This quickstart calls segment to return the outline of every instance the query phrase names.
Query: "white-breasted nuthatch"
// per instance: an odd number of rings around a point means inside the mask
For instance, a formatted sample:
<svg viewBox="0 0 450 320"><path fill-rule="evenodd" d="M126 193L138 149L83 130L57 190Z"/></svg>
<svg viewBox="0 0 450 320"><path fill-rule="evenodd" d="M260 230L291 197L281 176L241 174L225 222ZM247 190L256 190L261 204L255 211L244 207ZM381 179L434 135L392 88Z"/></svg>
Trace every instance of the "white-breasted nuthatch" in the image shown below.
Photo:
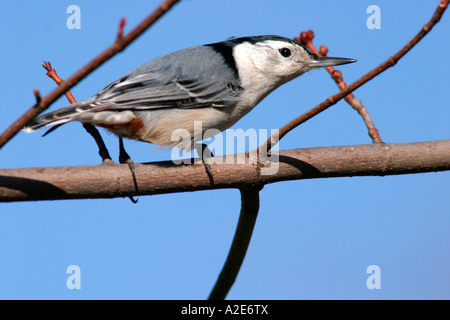
<svg viewBox="0 0 450 320"><path fill-rule="evenodd" d="M172 133L177 129L184 129L191 133L191 140L178 147L190 150L196 142L208 138L202 134L209 129L217 129L223 131L230 127L250 111L270 93L283 84L314 68L352 63L357 60L344 58L318 57L296 41L284 37L268 35L262 36L236 38L222 42L188 48L158 57L142 65L109 85L91 98L68 106L35 118L24 129L27 133L49 126L56 126L72 121L88 123L105 128L119 136L165 146L176 146L178 141L172 141ZM202 133L194 135L194 121L201 121Z"/></svg>

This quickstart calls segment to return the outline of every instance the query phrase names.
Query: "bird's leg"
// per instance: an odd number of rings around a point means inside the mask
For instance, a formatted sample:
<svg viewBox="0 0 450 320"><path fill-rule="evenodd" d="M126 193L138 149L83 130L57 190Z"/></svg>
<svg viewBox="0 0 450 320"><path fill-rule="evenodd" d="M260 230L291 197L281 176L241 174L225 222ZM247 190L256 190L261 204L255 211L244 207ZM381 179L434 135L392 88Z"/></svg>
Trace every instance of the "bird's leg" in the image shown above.
<svg viewBox="0 0 450 320"><path fill-rule="evenodd" d="M201 143L195 145L196 148L199 156L200 157L205 168L205 170L208 176L211 185L214 185L214 181L213 176L210 165L207 163L207 159L215 156L213 154L210 150L207 145L203 143L199 144Z"/></svg>
<svg viewBox="0 0 450 320"><path fill-rule="evenodd" d="M83 123L83 126L88 133L93 137L99 149L99 155L101 156L103 164L106 160L112 160L103 140L99 132L94 125L93 125L89 123Z"/></svg>
<svg viewBox="0 0 450 320"><path fill-rule="evenodd" d="M134 162L133 162L128 154L124 148L123 139L122 137L119 137L119 163L123 164L124 163L128 164L128 166L132 174L136 192L138 192L138 186L136 177L135 172ZM128 196L133 203L137 203L138 200L135 200L132 196Z"/></svg>

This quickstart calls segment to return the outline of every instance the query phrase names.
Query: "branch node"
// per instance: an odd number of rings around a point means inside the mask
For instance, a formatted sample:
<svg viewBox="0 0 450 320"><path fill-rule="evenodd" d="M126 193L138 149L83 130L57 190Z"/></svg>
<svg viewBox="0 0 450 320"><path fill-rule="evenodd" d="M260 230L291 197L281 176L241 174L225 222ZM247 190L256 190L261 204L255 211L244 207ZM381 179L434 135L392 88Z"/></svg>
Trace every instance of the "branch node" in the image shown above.
<svg viewBox="0 0 450 320"><path fill-rule="evenodd" d="M36 98L36 103L35 107L37 107L40 103L42 99L40 93L38 89L34 89L33 92Z"/></svg>
<svg viewBox="0 0 450 320"><path fill-rule="evenodd" d="M52 69L51 65L49 61L44 61L42 65L44 69L46 69L49 73Z"/></svg>
<svg viewBox="0 0 450 320"><path fill-rule="evenodd" d="M60 78L57 73L55 69L53 69L50 62L48 61L44 61L44 64L42 65L47 72L46 75L52 79L53 80L59 85L63 82L63 79ZM73 103L72 101L71 103Z"/></svg>
<svg viewBox="0 0 450 320"><path fill-rule="evenodd" d="M331 73L331 75L335 81L339 84L339 83L343 82L343 79L342 74L340 70L334 69Z"/></svg>
<svg viewBox="0 0 450 320"><path fill-rule="evenodd" d="M369 136L372 138L372 142L375 143L384 143L379 134L378 129L374 128L370 128L368 132Z"/></svg>
<svg viewBox="0 0 450 320"><path fill-rule="evenodd" d="M335 99L334 95L329 97L328 97L326 101L330 104L333 105L338 101L335 101Z"/></svg>
<svg viewBox="0 0 450 320"><path fill-rule="evenodd" d="M327 47L326 46L322 44L319 49L319 53L323 56L327 56L328 55L328 51L329 51Z"/></svg>
<svg viewBox="0 0 450 320"><path fill-rule="evenodd" d="M391 67L395 65L396 65L396 64L398 60L392 56L388 59L387 63L388 62L389 67Z"/></svg>
<svg viewBox="0 0 450 320"><path fill-rule="evenodd" d="M126 19L124 16L120 21L117 35L116 42L121 41L123 37L123 31L124 27L126 24Z"/></svg>
<svg viewBox="0 0 450 320"><path fill-rule="evenodd" d="M306 46L310 43L311 43L313 39L315 36L314 32L311 30L307 30L309 31L302 31L300 34L299 38L298 38L293 39L295 40Z"/></svg>

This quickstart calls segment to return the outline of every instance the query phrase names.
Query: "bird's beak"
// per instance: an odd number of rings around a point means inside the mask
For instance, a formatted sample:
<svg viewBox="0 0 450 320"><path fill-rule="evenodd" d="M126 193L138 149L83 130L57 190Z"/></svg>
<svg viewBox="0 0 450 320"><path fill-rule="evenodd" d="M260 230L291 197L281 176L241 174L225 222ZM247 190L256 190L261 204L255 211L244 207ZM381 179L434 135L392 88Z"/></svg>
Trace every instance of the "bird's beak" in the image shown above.
<svg viewBox="0 0 450 320"><path fill-rule="evenodd" d="M340 65L356 62L358 60L346 58L330 57L323 57L315 56L313 60L310 62L310 66L313 67L324 67Z"/></svg>

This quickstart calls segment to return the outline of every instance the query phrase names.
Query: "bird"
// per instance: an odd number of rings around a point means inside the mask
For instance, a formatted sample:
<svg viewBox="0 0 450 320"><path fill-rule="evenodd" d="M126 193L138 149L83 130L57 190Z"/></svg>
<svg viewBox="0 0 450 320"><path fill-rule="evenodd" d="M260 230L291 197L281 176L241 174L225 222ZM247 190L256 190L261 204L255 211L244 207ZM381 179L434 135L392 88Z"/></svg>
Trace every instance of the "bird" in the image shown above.
<svg viewBox="0 0 450 320"><path fill-rule="evenodd" d="M352 63L356 59L317 56L297 41L277 35L263 35L232 38L225 41L191 47L163 55L141 65L107 86L92 97L35 118L22 129L28 133L47 127L53 127L49 131L67 122L76 121L102 127L117 135L120 139L127 138L167 147L177 147L189 151L198 146L199 141L209 138L208 132L224 131L232 126L255 107L269 94L282 85L313 69ZM189 138L181 141L173 138L173 131L181 129L190 134ZM195 122L201 122L201 132L195 130Z"/></svg>

